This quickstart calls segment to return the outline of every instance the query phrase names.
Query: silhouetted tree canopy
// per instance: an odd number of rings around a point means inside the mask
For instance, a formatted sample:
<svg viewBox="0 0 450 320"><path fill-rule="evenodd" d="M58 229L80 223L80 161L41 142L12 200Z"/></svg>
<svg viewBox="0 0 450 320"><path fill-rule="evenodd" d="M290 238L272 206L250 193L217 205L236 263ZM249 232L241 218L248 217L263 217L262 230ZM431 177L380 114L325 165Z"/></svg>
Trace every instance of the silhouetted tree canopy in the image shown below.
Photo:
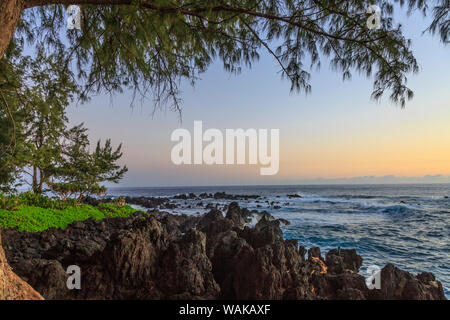
<svg viewBox="0 0 450 320"><path fill-rule="evenodd" d="M378 99L387 91L391 100L403 106L414 94L407 86L407 74L418 72L418 64L410 48L410 41L404 37L401 26L394 23L392 16L396 4L409 12L419 10L434 17L428 31L439 35L443 42L448 42L450 0L425 1L417 0L363 1L359 0L340 1L260 0L202 0L198 1L160 0L4 0L1 5L4 12L10 11L10 17L21 16L15 23L0 14L0 55L4 50L9 34L14 33L14 41L21 45L27 42L38 48L42 48L65 59L66 68L74 71L79 84L83 86L80 97L85 99L94 93L103 92L118 93L130 89L145 97L154 97L157 106L168 105L179 111L179 82L185 78L193 84L214 60L221 60L226 71L237 73L245 66L249 67L257 60L262 50L269 52L279 64L282 77L289 79L293 91L310 91L311 67L319 67L326 57L334 69L342 74L343 79L349 79L355 71L373 78L373 98ZM82 31L66 30L67 15L66 7L71 4L81 5L82 15ZM375 3L381 10L381 29L369 30L366 24L368 18L367 7Z"/></svg>

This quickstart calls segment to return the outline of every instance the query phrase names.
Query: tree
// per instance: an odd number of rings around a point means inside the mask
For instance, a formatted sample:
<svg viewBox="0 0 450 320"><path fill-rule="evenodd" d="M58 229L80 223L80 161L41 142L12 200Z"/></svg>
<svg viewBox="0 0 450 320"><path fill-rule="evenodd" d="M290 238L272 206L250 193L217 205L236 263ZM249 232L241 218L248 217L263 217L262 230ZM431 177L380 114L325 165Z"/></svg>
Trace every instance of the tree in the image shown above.
<svg viewBox="0 0 450 320"><path fill-rule="evenodd" d="M14 182L19 176L19 169L15 166L14 161L15 157L17 153L17 149L12 150L12 142L10 138L13 134L13 128L11 124L11 120L2 113L0 113L0 192L10 192L15 190L14 186Z"/></svg>
<svg viewBox="0 0 450 320"><path fill-rule="evenodd" d="M106 190L101 184L103 182L110 182L117 183L128 170L126 166L122 167L116 163L122 156L121 148L120 144L114 151L109 138L102 147L101 141L98 141L95 149L92 153L89 149L90 145L87 133L87 129L81 124L67 131L64 138L61 158L61 162L57 163L54 170L55 174L53 178L49 183L51 189L55 192L64 200L70 197L75 197L78 203L87 196L94 194L99 195L103 194Z"/></svg>
<svg viewBox="0 0 450 320"><path fill-rule="evenodd" d="M418 64L399 25L394 25L392 18L394 4L398 4L412 11L420 8L425 14L431 13L434 19L428 31L440 34L442 41L448 42L450 0L437 0L430 6L430 1L416 0L382 0L374 1L352 0L346 1L318 0L227 0L172 1L166 0L3 0L0 9L0 56L14 35L17 40L30 39L35 45L65 56L68 62L67 67L76 69L79 81L85 85L82 97L105 90L112 93L131 88L144 97L151 91L158 107L169 103L174 110L179 110L179 81L186 78L193 83L215 58L220 58L228 71L239 72L244 65L249 66L258 58L260 49L267 50L279 64L282 76L290 80L292 90L310 90L308 66L319 66L324 57L328 56L333 67L342 73L344 79L350 78L352 72L360 72L374 78L373 98L378 99L388 90L392 100L402 105L414 95L406 85L408 73L418 72ZM65 6L71 4L81 5L83 16L83 32L69 31L63 36L66 21ZM366 23L369 15L366 11L369 4L377 4L381 9L382 24L380 30L368 30ZM66 36L69 40L68 44L64 40Z"/></svg>
<svg viewBox="0 0 450 320"><path fill-rule="evenodd" d="M10 141L9 136L12 134L9 119L5 119L0 112L0 192L9 192L14 191L13 185L19 174L16 166L14 166L13 161L14 155L9 152Z"/></svg>
<svg viewBox="0 0 450 320"><path fill-rule="evenodd" d="M15 143L11 138L13 136L14 126L13 128L14 123L9 116L9 112L0 112L0 192L9 192L13 190L12 186L15 179L17 178L18 174L17 168L13 164L13 160L15 152L12 149Z"/></svg>
<svg viewBox="0 0 450 320"><path fill-rule="evenodd" d="M11 191L14 181L30 185L34 193L43 193L45 186L61 191L69 188L71 197L75 192L80 201L87 194L99 194L105 191L100 182L118 182L123 176L127 169L116 164L122 155L120 146L113 152L110 139L102 146L99 141L95 150L90 152L87 131L82 124L69 129L65 110L79 90L78 86L72 81L73 77L66 69L59 56L47 55L43 50L39 50L34 58L22 56L19 46L16 51L8 53L8 63L0 64L0 73L4 74L4 81L0 81L0 97L3 98L6 112L0 114L0 151L3 155L0 159L0 183L4 191Z"/></svg>
<svg viewBox="0 0 450 320"><path fill-rule="evenodd" d="M46 55L41 49L34 60L27 56L22 56L19 49L9 56L9 63L0 64L0 74L4 75L0 84L0 94L6 112L0 114L0 151L2 155L0 162L0 184L11 189L13 181L20 181L31 185L34 192L42 193L44 184L51 175L54 165L60 156L61 149L59 139L64 135L68 121L65 112L66 107L77 93L78 88L71 80L71 74L61 68L61 61L53 55ZM18 179L21 175L25 179Z"/></svg>
<svg viewBox="0 0 450 320"><path fill-rule="evenodd" d="M21 76L24 72L25 68L24 64L20 63L20 50L16 47L12 45L6 54L4 59L0 59L0 104L3 112L0 112L0 192L10 192L15 190L14 181L19 177L19 169L16 164L17 155L21 152L23 145L23 138L21 125L26 113L20 100L22 96L19 92L23 84L23 79Z"/></svg>

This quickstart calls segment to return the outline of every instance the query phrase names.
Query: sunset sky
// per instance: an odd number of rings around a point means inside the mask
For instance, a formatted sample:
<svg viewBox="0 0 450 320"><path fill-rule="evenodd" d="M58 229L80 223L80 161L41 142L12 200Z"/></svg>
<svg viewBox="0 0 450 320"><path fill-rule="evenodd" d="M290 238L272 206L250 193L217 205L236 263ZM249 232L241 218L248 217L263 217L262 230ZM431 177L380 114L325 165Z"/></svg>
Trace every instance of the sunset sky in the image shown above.
<svg viewBox="0 0 450 320"><path fill-rule="evenodd" d="M129 167L129 171L119 186L174 186L197 185L276 184L290 183L347 182L341 178L372 176L422 177L426 175L440 175L445 176L408 179L378 178L354 179L349 182L450 182L450 91L450 46L445 47L438 38L422 33L428 21L417 15L408 18L403 15L397 19L403 23L406 36L413 39L413 50L421 67L419 75L409 75L409 85L416 95L404 110L385 99L378 103L369 99L373 81L354 74L351 81L342 82L341 75L330 70L327 62L323 60L321 70L312 72L312 93L306 96L302 93L290 95L288 82L280 79L279 68L272 57L264 54L251 70L245 68L239 76L230 75L224 71L220 62L214 63L193 89L189 84L182 84L183 112L181 124L177 114L169 111L158 111L152 116L152 100L130 109L131 93L111 97L106 95L96 97L88 104L70 107L69 118L73 124L84 122L89 129L91 141L110 137L115 144L123 142L124 155L121 161ZM244 166L175 166L170 159L171 148L176 144L170 141L172 130L182 127L192 130L194 120L202 120L204 128L280 129L280 170L276 176L259 176L260 165Z"/></svg>

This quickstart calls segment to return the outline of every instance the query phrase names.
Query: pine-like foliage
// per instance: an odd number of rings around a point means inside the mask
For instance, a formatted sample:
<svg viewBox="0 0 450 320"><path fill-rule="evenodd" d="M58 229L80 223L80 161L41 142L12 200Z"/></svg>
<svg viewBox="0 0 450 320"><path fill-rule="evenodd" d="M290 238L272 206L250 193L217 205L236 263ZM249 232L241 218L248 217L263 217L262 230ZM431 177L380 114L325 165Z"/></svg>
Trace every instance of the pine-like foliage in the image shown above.
<svg viewBox="0 0 450 320"><path fill-rule="evenodd" d="M200 0L196 1L178 0L91 0L80 1L82 14L82 31L66 30L65 5L71 1L39 1L39 4L52 4L25 10L24 19L17 37L25 37L47 49L63 54L67 60L67 67L76 70L78 79L85 87L81 98L103 91L113 93L131 89L145 97L153 96L157 106L171 105L174 110L180 110L180 98L179 85L183 79L194 83L214 60L221 60L226 71L237 73L257 60L262 49L268 51L279 64L282 77L289 79L293 91L310 91L311 68L320 66L323 61L328 63L347 80L357 71L374 79L372 98L378 99L387 91L391 100L403 106L414 94L407 86L407 75L418 71L418 64L410 48L410 41L404 37L401 26L393 22L393 9L402 7L409 11L420 10L435 17L429 31L441 34L442 41L448 41L449 15L449 0L430 1L412 0L371 1L355 0L342 1L322 0ZM367 9L372 3L380 7L381 29L369 30L367 26Z"/></svg>

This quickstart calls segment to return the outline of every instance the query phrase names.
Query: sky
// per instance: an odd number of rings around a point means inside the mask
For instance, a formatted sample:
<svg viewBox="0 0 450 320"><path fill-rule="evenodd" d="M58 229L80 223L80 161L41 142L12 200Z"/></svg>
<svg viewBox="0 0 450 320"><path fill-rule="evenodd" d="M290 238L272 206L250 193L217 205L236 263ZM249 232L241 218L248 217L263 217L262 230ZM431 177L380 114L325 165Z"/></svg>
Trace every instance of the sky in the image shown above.
<svg viewBox="0 0 450 320"><path fill-rule="evenodd" d="M193 88L188 84L182 84L182 118L172 111L157 111L154 115L151 101L130 108L131 92L113 96L100 95L83 105L72 104L68 110L70 122L75 125L83 122L88 127L91 141L110 138L115 145L123 142L123 158L119 161L130 169L118 186L124 187L280 184L343 183L407 183L450 182L450 46L445 47L438 38L422 33L428 22L419 15L397 15L397 21L402 23L405 35L413 40L412 47L421 69L418 75L410 75L408 83L416 95L403 109L384 98L378 103L370 99L373 80L354 74L350 81L342 82L341 75L332 71L324 60L320 70L311 72L312 93L290 94L290 83L280 79L279 66L268 54L262 53L260 61L236 76L225 72L220 61L214 63ZM260 176L260 165L174 165L171 160L171 151L176 143L170 140L171 133L178 128L185 128L192 132L194 120L202 120L204 129L280 129L280 165L277 175Z"/></svg>

